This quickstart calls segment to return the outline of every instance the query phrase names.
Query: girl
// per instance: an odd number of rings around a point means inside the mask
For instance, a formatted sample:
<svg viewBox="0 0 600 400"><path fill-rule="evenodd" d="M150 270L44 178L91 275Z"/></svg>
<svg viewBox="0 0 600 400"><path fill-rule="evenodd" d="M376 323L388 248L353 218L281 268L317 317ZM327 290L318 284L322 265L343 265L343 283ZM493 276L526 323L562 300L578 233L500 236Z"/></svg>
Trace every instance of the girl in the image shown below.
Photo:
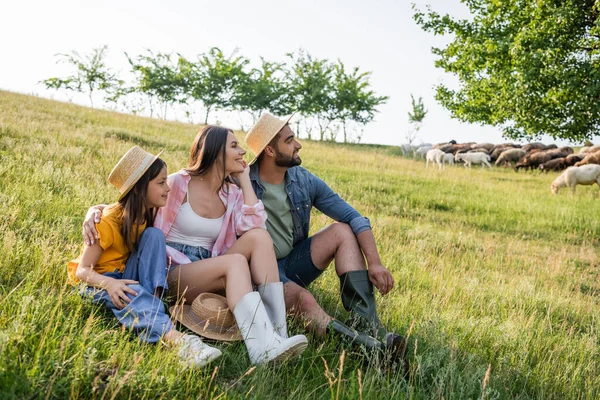
<svg viewBox="0 0 600 400"><path fill-rule="evenodd" d="M167 270L165 248L165 237L159 229L152 227L158 209L166 204L170 189L167 180L167 169L163 160L146 152L135 145L124 155L111 172L108 179L120 192L118 202L104 208L102 218L98 224L99 240L93 243L86 243L80 257L68 264L69 282L74 285L82 282L86 284L85 292L93 297L93 301L104 305L109 308L124 326L140 333L140 340L153 343L162 339L179 347L179 355L186 364L194 366L203 366L221 355L220 351L203 343L198 336L185 335L177 331L167 314L160 299L162 292L168 288L166 277Z"/></svg>

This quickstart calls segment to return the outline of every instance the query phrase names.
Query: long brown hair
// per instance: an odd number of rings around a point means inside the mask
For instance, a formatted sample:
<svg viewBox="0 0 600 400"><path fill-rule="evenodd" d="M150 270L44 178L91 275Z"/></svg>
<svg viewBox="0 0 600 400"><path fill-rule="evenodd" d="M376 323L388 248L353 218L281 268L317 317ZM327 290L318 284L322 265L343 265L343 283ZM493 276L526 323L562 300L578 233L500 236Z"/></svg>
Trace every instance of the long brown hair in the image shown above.
<svg viewBox="0 0 600 400"><path fill-rule="evenodd" d="M145 223L147 227L153 226L155 216L157 212L157 208L151 208L147 207L147 191L149 182L156 178L164 167L166 169L166 163L158 157L137 182L126 196L119 200L119 204L122 211L122 220L121 233L124 239L125 244L130 251L134 251L137 247L139 236L139 226Z"/></svg>
<svg viewBox="0 0 600 400"><path fill-rule="evenodd" d="M191 148L188 168L184 169L192 176L201 176L207 173L215 163L219 161L222 173L222 187L229 181L225 171L226 148L228 134L233 131L227 128L211 125L207 125L198 133L193 143Z"/></svg>

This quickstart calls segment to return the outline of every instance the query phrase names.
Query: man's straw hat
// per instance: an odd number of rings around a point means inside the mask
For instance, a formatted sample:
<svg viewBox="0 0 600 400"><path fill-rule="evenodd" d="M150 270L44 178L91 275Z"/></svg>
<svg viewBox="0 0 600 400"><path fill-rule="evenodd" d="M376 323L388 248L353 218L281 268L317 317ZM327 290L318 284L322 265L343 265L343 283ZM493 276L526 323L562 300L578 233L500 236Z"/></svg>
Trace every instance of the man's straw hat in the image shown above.
<svg viewBox="0 0 600 400"><path fill-rule="evenodd" d="M162 153L162 151L155 156L145 151L138 146L134 146L122 157L113 169L108 177L108 181L118 189L120 193L119 200L121 200L133 187L154 162Z"/></svg>
<svg viewBox="0 0 600 400"><path fill-rule="evenodd" d="M233 314L229 308L225 298L219 295L212 293L202 293L193 301L191 305L183 304L172 306L169 310L172 318L179 322L187 328L204 337L210 339L224 341L240 341L242 337L234 318Z"/></svg>
<svg viewBox="0 0 600 400"><path fill-rule="evenodd" d="M248 132L245 138L245 141L247 145L254 154L254 158L250 161L249 165L252 165L257 159L267 145L288 122L294 114L284 118L285 119L280 119L268 113L263 113L259 119L251 128Z"/></svg>

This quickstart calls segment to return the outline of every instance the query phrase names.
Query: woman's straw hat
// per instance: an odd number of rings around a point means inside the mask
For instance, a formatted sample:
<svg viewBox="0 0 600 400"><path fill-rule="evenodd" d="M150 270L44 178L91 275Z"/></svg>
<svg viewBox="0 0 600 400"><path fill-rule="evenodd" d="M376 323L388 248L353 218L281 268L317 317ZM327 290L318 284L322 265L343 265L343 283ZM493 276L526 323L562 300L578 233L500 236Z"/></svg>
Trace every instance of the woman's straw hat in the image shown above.
<svg viewBox="0 0 600 400"><path fill-rule="evenodd" d="M225 298L219 295L212 293L202 293L189 305L183 304L172 306L169 310L173 318L189 329L202 336L209 339L224 341L240 341L242 337L234 318L233 314L229 308Z"/></svg>
<svg viewBox="0 0 600 400"><path fill-rule="evenodd" d="M268 113L263 113L259 119L251 128L248 132L245 138L245 141L247 145L254 154L254 158L250 161L249 165L252 165L257 159L267 145L289 121L293 115L280 119Z"/></svg>
<svg viewBox="0 0 600 400"><path fill-rule="evenodd" d="M162 151L155 156L145 151L138 146L134 146L122 157L113 169L108 177L108 181L118 189L120 193L119 200L121 200L133 187L154 162L162 153Z"/></svg>

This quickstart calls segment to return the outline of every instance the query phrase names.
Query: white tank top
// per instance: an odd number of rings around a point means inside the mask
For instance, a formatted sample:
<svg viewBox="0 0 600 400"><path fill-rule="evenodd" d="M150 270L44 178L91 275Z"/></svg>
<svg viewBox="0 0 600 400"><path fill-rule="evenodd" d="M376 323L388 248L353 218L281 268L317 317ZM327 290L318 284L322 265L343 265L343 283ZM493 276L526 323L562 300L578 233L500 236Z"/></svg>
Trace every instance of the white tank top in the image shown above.
<svg viewBox="0 0 600 400"><path fill-rule="evenodd" d="M191 207L188 201L180 206L179 211L173 224L166 237L166 241L193 246L199 246L211 251L221 229L224 219L224 215L218 218L214 219L202 217L196 214Z"/></svg>

